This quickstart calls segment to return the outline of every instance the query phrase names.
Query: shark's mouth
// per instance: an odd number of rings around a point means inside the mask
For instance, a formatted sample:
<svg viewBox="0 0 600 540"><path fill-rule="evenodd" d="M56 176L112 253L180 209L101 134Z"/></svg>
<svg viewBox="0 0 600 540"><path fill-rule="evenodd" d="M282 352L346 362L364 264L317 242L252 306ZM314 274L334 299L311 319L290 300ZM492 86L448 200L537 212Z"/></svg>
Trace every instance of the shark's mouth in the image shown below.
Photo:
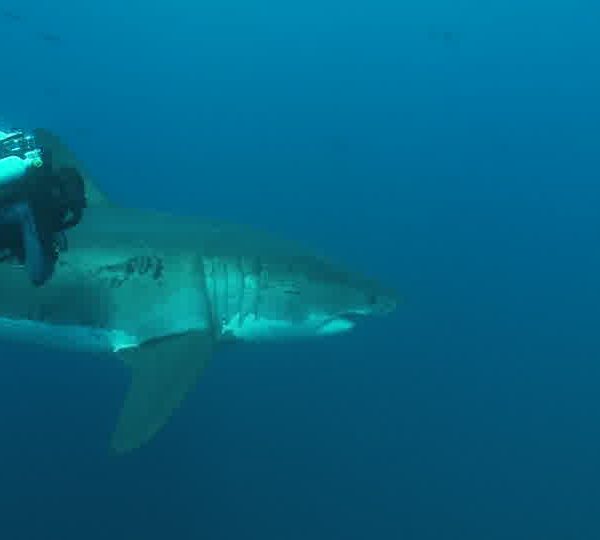
<svg viewBox="0 0 600 540"><path fill-rule="evenodd" d="M323 323L319 329L318 334L321 335L331 335L348 332L353 329L356 324L354 320L352 315L345 315L335 317L328 320Z"/></svg>

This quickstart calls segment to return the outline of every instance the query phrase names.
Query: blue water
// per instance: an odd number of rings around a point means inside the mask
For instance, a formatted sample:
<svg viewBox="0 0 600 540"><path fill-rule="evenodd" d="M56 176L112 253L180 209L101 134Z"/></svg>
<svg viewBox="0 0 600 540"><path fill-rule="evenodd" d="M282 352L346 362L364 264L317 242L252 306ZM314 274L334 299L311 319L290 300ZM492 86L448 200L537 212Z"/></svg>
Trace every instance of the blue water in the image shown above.
<svg viewBox="0 0 600 540"><path fill-rule="evenodd" d="M1 118L15 126L48 126L65 137L106 191L123 203L233 221L275 230L395 286L406 300L395 315L366 323L349 336L301 344L220 351L195 392L151 446L123 458L112 458L105 450L129 380L125 367L108 359L1 345L0 538L9 540L138 538L303 540L366 539L441 540L600 539L600 254L600 99L600 5L589 0L367 2L315 0L291 3L262 0L50 2L23 0L0 2L2 54Z"/></svg>

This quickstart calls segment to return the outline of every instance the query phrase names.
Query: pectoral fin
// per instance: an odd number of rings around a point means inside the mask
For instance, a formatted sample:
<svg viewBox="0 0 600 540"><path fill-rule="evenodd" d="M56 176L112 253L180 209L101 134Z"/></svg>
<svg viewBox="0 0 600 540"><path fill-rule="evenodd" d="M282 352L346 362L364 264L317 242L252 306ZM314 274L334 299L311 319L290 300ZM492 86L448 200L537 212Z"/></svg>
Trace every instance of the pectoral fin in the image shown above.
<svg viewBox="0 0 600 540"><path fill-rule="evenodd" d="M112 441L112 448L117 454L135 449L146 443L162 428L196 382L210 358L214 342L208 334L200 332L191 332L184 334L150 342L139 347L125 350L119 353L132 370L132 381Z"/></svg>

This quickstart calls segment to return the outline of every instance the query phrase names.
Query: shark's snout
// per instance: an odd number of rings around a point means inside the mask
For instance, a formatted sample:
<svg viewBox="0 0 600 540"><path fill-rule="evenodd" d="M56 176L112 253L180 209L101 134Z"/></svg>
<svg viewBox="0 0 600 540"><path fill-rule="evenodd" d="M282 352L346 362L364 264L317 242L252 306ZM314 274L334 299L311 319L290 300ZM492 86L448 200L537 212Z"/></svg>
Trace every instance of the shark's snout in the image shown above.
<svg viewBox="0 0 600 540"><path fill-rule="evenodd" d="M318 332L319 335L326 335L344 333L354 328L363 319L370 316L386 315L394 311L398 304L398 299L393 293L376 293L363 291L364 301L357 305L340 311L330 318L324 321Z"/></svg>
<svg viewBox="0 0 600 540"><path fill-rule="evenodd" d="M395 311L399 302L397 294L392 290L387 288L376 282L369 280L362 280L356 282L354 286L355 293L351 297L357 302L346 311L350 318L360 318L360 316L370 316L385 315Z"/></svg>
<svg viewBox="0 0 600 540"><path fill-rule="evenodd" d="M378 314L385 315L391 313L396 310L399 302L398 298L395 294L391 293L380 293L375 295L371 298L373 309L372 314Z"/></svg>

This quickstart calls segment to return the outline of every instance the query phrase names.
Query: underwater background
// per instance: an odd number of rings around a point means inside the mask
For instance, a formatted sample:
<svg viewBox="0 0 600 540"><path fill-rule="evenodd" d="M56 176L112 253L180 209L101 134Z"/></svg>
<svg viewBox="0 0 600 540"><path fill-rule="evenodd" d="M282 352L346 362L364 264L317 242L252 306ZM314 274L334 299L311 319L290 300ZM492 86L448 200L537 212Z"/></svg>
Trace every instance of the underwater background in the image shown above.
<svg viewBox="0 0 600 540"><path fill-rule="evenodd" d="M600 233L600 4L591 0L547 1L422 0L418 2L314 0L279 2L265 0L49 2L0 1L0 33L3 43L0 118L17 127L47 126L62 135L106 191L120 203L237 222L275 231L394 286L405 300L394 315L365 322L351 334L322 341L257 347L233 347L219 352L195 392L151 445L119 459L108 454L108 441L129 380L126 367L108 358L0 344L0 539L204 538L211 540L402 539L409 540L600 539L600 257L597 251Z"/></svg>

